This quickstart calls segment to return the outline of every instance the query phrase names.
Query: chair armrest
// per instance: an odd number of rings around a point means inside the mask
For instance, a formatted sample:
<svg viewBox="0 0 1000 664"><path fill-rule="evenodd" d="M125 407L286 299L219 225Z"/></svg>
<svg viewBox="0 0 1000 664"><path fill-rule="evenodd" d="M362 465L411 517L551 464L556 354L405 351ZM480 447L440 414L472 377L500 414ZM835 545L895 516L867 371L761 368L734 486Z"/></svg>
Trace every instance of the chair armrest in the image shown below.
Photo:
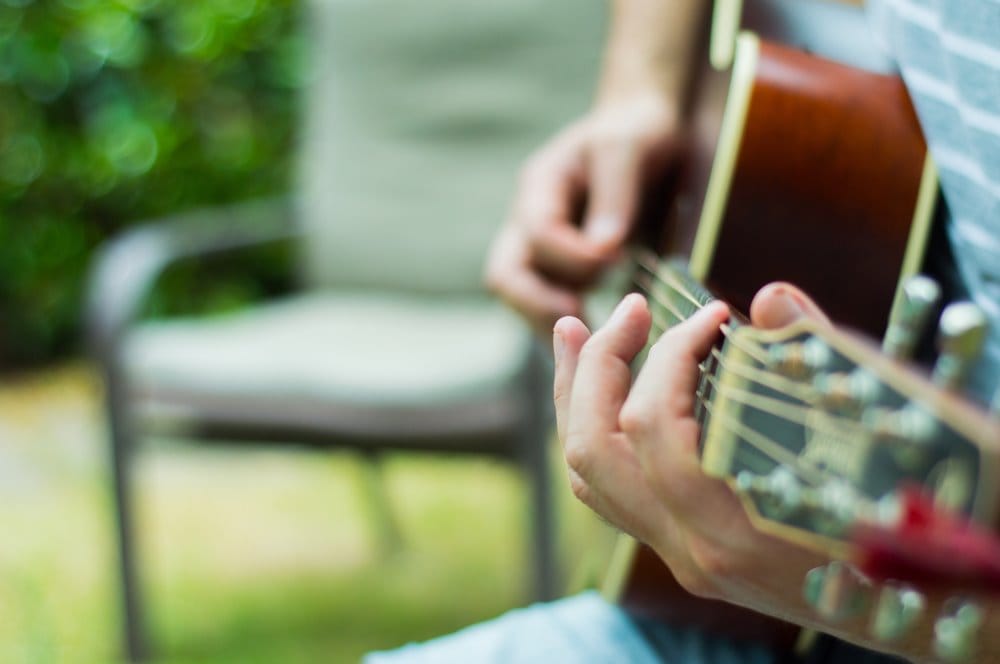
<svg viewBox="0 0 1000 664"><path fill-rule="evenodd" d="M85 324L90 350L102 359L108 360L122 334L137 315L159 278L169 266L182 260L243 249L267 243L294 239L302 233L295 220L293 199L279 198L217 208L210 208L154 221L129 230L107 242L98 252L92 264L87 287Z"/></svg>

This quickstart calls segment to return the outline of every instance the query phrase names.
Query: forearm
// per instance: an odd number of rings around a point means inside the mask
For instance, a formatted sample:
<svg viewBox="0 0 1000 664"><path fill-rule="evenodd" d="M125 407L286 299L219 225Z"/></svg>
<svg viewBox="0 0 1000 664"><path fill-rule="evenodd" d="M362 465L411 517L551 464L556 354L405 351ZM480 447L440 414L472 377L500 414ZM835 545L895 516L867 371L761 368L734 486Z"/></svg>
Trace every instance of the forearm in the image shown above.
<svg viewBox="0 0 1000 664"><path fill-rule="evenodd" d="M700 0L612 0L612 20L606 47L602 76L598 92L598 104L652 94L660 95L678 106L682 105L684 93L697 56L696 51L700 40L703 17L711 3Z"/></svg>

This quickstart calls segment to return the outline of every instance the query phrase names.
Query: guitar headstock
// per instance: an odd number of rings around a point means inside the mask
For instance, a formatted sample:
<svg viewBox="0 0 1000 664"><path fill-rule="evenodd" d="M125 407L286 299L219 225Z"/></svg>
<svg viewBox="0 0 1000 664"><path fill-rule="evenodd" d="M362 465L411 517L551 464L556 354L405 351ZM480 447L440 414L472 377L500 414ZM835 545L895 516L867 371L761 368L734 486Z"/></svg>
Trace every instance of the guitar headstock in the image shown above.
<svg viewBox="0 0 1000 664"><path fill-rule="evenodd" d="M851 530L860 522L884 522L898 516L901 487L916 486L933 496L937 505L992 525L997 519L997 474L1000 461L1000 424L983 409L961 396L960 381L982 338L982 321L968 304L951 305L942 316L942 353L932 375L902 360L912 349L914 336L937 297L925 282L905 287L896 307L883 352L864 339L806 318L784 329L764 330L741 325L728 330L724 344L712 356L700 389L704 404L703 463L706 472L729 481L762 529L842 558L848 554Z"/></svg>
<svg viewBox="0 0 1000 664"><path fill-rule="evenodd" d="M941 315L938 331L938 359L930 373L907 362L940 294L935 283L921 276L905 283L899 292L881 350L859 337L806 318L777 331L735 326L725 330L725 341L707 362L700 390L703 423L703 465L707 473L726 479L743 501L755 524L762 530L829 554L835 562L811 571L804 581L804 596L819 614L832 621L870 611L872 636L882 641L893 641L911 629L926 608L922 591L935 586L953 596L935 623L934 649L943 660L956 661L970 658L982 620L980 608L962 598L974 592L1000 592L1000 539L992 528L999 522L1000 394L994 399L993 414L962 396L962 384L986 337L986 317L971 303L950 304Z"/></svg>
<svg viewBox="0 0 1000 664"><path fill-rule="evenodd" d="M940 317L938 360L930 373L908 361L927 322L935 311L940 289L931 280L915 276L899 288L882 349L853 334L807 318L780 330L756 330L737 318L722 329L724 340L702 364L695 414L702 423L702 464L705 471L730 483L759 529L827 554L834 562L810 571L802 586L805 600L825 619L834 621L869 613L871 636L882 642L895 641L914 627L929 607L925 588L948 588L949 601L938 607L933 646L938 656L951 662L970 658L983 613L964 597L970 589L1000 591L1000 539L997 535L1000 458L1000 392L993 398L992 413L962 396L962 378L975 360L985 336L985 316L968 302L949 306ZM639 257L637 283L649 296L653 321L651 340L713 299L680 263Z"/></svg>

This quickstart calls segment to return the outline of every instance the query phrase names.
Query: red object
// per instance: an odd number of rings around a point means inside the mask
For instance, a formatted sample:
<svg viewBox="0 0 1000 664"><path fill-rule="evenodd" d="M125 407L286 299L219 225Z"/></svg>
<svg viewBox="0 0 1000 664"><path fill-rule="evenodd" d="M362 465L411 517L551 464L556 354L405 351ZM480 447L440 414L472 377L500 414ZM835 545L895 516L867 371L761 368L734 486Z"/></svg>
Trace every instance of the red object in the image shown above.
<svg viewBox="0 0 1000 664"><path fill-rule="evenodd" d="M904 489L902 497L902 514L898 523L890 527L864 525L857 528L852 536L857 548L857 563L862 572L878 581L891 580L910 582L921 587L945 586L951 591L1000 592L1000 537L963 516L941 509L925 492L918 489Z"/></svg>

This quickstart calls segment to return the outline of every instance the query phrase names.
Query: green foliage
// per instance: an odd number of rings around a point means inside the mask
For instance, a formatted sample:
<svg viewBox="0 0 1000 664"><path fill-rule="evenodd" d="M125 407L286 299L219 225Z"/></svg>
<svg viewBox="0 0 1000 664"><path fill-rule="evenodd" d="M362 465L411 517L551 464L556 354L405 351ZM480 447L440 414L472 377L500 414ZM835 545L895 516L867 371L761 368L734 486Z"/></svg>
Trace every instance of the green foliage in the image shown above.
<svg viewBox="0 0 1000 664"><path fill-rule="evenodd" d="M104 239L139 220L197 206L254 198L286 190L302 47L292 0L0 0L0 359L5 363L43 360L72 348L78 333L85 273L94 248ZM167 302L196 303L201 309L240 300L281 286L285 255L269 253L227 264L208 281L198 276L176 276L168 282Z"/></svg>

